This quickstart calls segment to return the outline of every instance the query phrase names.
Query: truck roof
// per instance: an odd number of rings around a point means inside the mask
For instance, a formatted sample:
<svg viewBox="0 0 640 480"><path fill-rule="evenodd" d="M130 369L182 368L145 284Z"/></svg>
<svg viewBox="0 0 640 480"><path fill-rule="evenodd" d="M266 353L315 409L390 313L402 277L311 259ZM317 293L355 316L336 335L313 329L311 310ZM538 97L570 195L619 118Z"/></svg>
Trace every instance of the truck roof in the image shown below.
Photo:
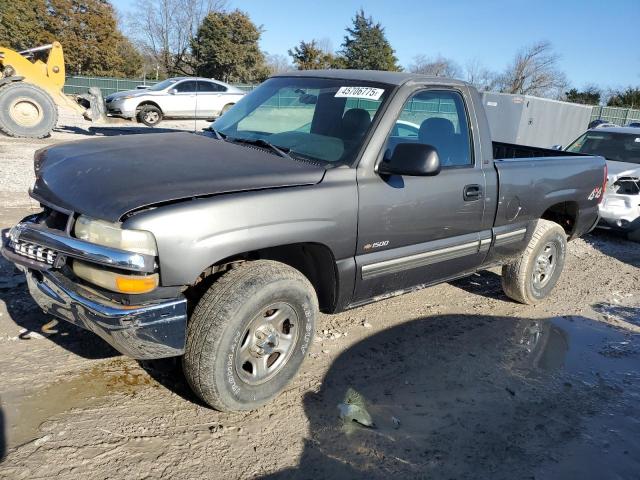
<svg viewBox="0 0 640 480"><path fill-rule="evenodd" d="M469 85L462 81L448 78L431 76L414 73L371 70L327 69L329 70L302 70L286 72L274 75L276 77L314 77L349 80L378 82L398 86L411 81L439 84L461 86Z"/></svg>

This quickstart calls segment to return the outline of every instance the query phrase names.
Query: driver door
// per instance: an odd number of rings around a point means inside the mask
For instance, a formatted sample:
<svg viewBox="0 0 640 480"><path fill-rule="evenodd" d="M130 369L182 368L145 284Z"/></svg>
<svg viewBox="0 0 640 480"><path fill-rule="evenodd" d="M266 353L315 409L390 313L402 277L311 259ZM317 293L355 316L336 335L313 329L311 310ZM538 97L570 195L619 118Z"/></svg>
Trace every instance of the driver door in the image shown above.
<svg viewBox="0 0 640 480"><path fill-rule="evenodd" d="M436 176L379 175L369 172L358 176L359 206L358 238L356 256L357 271L355 303L364 302L372 298L454 277L479 266L491 241L480 240L490 236L490 231L482 233L484 222L484 200L485 178L480 161L474 158L469 117L462 92L450 90L422 90L409 97L384 146L385 156L390 157L399 143L422 143L431 145L438 150L442 169Z"/></svg>
<svg viewBox="0 0 640 480"><path fill-rule="evenodd" d="M163 99L162 109L165 116L176 117L183 117L194 118L197 114L196 110L197 106L196 100L197 86L197 82L192 80L187 80L175 84L167 95Z"/></svg>

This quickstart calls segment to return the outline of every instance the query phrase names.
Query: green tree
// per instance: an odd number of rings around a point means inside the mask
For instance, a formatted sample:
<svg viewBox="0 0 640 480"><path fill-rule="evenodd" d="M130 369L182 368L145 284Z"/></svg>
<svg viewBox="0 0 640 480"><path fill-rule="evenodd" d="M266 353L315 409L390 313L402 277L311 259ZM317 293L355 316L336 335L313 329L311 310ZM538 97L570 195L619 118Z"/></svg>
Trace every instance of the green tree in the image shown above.
<svg viewBox="0 0 640 480"><path fill-rule="evenodd" d="M346 29L347 34L344 38L343 49L341 53L345 67L350 69L381 70L397 71L401 70L397 63L397 59L394 54L395 53L385 35L384 30L380 23L374 23L372 17L366 17L364 11L360 9L353 20L353 26Z"/></svg>
<svg viewBox="0 0 640 480"><path fill-rule="evenodd" d="M195 60L197 75L216 78L228 82L255 82L264 80L270 73L265 63L265 58L259 47L261 29L252 22L246 13L239 10L228 12L211 12L203 20L192 43L192 53Z"/></svg>
<svg viewBox="0 0 640 480"><path fill-rule="evenodd" d="M47 36L49 41L58 40L64 47L66 67L69 72L86 75L108 76L122 74L120 69L122 61L119 55L118 48L123 38L117 26L116 14L111 4L104 0L48 0L48 12L45 18Z"/></svg>
<svg viewBox="0 0 640 480"><path fill-rule="evenodd" d="M46 11L46 0L0 0L0 45L8 47L20 51L43 43L44 29L44 25L42 12Z"/></svg>
<svg viewBox="0 0 640 480"><path fill-rule="evenodd" d="M138 51L129 39L123 36L119 41L117 45L117 51L120 58L120 62L118 66L117 71L127 78L132 78L141 76L143 64L143 57Z"/></svg>
<svg viewBox="0 0 640 480"><path fill-rule="evenodd" d="M623 91L617 91L613 92L607 103L608 106L618 107L633 108L640 108L640 87L629 87Z"/></svg>
<svg viewBox="0 0 640 480"><path fill-rule="evenodd" d="M298 70L314 70L331 68L334 63L334 56L330 53L323 51L318 45L316 40L312 40L308 42L302 41L292 49L288 50L288 54L292 57L294 64Z"/></svg>
<svg viewBox="0 0 640 480"><path fill-rule="evenodd" d="M599 105L601 98L601 94L600 90L595 87L586 87L583 91L579 91L575 88L571 89L565 93L565 98L567 102L589 105Z"/></svg>
<svg viewBox="0 0 640 480"><path fill-rule="evenodd" d="M105 76L129 76L139 73L141 65L141 57L134 47L123 35L118 28L116 14L111 4L105 0L0 0L0 44L19 50L58 40L64 48L66 69L68 73Z"/></svg>

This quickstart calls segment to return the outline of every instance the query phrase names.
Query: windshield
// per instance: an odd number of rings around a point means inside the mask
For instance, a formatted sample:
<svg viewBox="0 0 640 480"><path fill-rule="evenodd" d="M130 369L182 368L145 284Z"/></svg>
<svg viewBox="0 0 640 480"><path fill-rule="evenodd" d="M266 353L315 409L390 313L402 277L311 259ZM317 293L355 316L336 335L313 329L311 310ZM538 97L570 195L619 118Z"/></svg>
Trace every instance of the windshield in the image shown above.
<svg viewBox="0 0 640 480"><path fill-rule="evenodd" d="M178 80L172 79L168 79L163 81L162 81L150 87L148 90L155 91L159 91L163 90L173 84Z"/></svg>
<svg viewBox="0 0 640 480"><path fill-rule="evenodd" d="M352 165L364 139L390 89L388 86L368 82L315 78L276 77L268 80L237 103L231 110L211 126L230 141L264 141L286 151L293 157L297 156L323 162Z"/></svg>
<svg viewBox="0 0 640 480"><path fill-rule="evenodd" d="M588 131L571 144L567 149L568 152L589 154L603 156L608 160L640 164L640 133L634 134L614 132L596 131Z"/></svg>

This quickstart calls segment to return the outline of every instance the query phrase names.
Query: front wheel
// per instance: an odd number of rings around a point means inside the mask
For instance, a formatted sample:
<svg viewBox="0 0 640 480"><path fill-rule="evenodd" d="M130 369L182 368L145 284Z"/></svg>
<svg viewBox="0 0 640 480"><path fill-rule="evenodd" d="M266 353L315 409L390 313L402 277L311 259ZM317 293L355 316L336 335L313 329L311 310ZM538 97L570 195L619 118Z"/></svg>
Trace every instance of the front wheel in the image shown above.
<svg viewBox="0 0 640 480"><path fill-rule="evenodd" d="M307 278L298 271L282 263L262 260L242 264L226 273L215 282L198 302L189 323L183 367L185 376L194 392L204 401L217 410L226 411L251 410L263 405L280 393L297 372L311 344L318 307L315 291Z"/></svg>
<svg viewBox="0 0 640 480"><path fill-rule="evenodd" d="M140 110L137 115L138 121L148 126L152 127L156 125L161 121L163 117L162 112L158 107L151 105L144 105Z"/></svg>
<svg viewBox="0 0 640 480"><path fill-rule="evenodd" d="M565 232L561 226L548 220L538 220L533 235L523 254L516 262L503 266L502 271L502 285L504 293L509 297L524 304L533 304L547 297L556 285L563 269L565 260L567 243Z"/></svg>

